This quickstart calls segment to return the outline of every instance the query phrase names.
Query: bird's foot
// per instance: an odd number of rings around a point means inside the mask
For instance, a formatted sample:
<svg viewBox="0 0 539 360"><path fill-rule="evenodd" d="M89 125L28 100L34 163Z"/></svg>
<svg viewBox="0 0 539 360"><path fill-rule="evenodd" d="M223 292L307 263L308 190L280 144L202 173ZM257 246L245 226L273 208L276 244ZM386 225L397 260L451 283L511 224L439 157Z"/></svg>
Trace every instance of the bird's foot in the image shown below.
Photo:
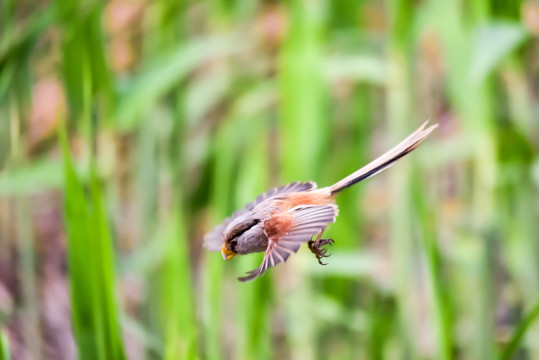
<svg viewBox="0 0 539 360"><path fill-rule="evenodd" d="M331 245L335 242L334 241L333 239L318 239L314 241L312 240L308 241L308 246L310 250L316 257L320 265L327 265L327 263L322 263L322 259L330 256L330 254L327 254L327 249L322 247L326 245Z"/></svg>

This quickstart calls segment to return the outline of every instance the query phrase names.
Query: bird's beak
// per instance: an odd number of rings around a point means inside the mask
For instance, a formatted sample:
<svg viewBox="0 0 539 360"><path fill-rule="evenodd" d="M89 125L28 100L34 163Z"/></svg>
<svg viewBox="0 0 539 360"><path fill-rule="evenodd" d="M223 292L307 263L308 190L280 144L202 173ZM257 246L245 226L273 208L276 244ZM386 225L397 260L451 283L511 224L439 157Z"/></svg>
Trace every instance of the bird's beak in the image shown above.
<svg viewBox="0 0 539 360"><path fill-rule="evenodd" d="M231 250L227 249L224 243L221 249L221 252L224 260L228 260L234 257L236 253Z"/></svg>

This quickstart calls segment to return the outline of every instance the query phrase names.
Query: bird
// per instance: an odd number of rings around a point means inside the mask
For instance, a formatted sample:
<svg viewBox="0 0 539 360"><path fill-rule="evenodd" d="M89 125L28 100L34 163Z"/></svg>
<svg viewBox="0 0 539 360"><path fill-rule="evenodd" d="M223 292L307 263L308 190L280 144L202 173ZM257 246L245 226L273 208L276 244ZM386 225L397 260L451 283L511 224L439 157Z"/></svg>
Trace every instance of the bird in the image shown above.
<svg viewBox="0 0 539 360"><path fill-rule="evenodd" d="M328 257L326 245L334 244L334 239L322 239L322 234L328 225L335 222L339 211L335 198L341 191L382 171L393 165L396 161L418 148L421 142L439 125L435 124L427 127L428 121L394 147L371 162L331 186L320 188L313 182L294 182L278 188L274 188L263 194L213 228L204 238L204 247L211 251L220 251L225 261L237 256L260 252L265 252L261 265L238 279L243 282L252 280L263 275L269 268L287 260L289 256L297 252L303 243L307 243L308 247L321 265L325 265L321 259Z"/></svg>

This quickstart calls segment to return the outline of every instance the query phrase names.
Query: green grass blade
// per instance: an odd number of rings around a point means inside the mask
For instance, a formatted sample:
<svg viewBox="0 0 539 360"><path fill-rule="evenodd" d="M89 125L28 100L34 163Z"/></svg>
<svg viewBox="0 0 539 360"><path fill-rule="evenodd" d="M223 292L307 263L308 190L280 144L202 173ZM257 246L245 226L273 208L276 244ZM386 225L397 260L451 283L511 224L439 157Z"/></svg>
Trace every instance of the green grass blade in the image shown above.
<svg viewBox="0 0 539 360"><path fill-rule="evenodd" d="M165 95L173 89L191 72L202 63L212 58L228 56L246 48L246 43L238 40L236 36L227 35L198 39L194 40L170 53L164 54L147 66L144 72L130 81L124 88L119 103L116 116L116 126L121 129L130 129L137 125L141 117Z"/></svg>
<svg viewBox="0 0 539 360"><path fill-rule="evenodd" d="M52 189L59 189L62 184L62 164L57 160L44 160L34 159L31 163L25 164L13 169L7 169L0 173L0 196L25 195L35 194Z"/></svg>
<svg viewBox="0 0 539 360"><path fill-rule="evenodd" d="M235 121L237 119L231 118L225 121L215 139L212 150L214 159L212 195L215 211L214 221L217 223L230 215L233 209L231 198L234 188L235 179L236 160L239 156L241 143L237 141L231 142L240 127ZM204 326L206 341L205 351L208 359L213 360L223 358L222 330L223 322L223 309L222 294L226 292L223 281L226 267L231 267L224 262L220 254L212 252L207 252L205 262L204 297Z"/></svg>
<svg viewBox="0 0 539 360"><path fill-rule="evenodd" d="M87 196L83 185L77 177L70 157L65 130L60 130L60 139L64 163L64 212L65 222L68 238L68 257L72 314L72 322L79 353L79 359L125 359L119 328L118 316L116 312L114 278L115 274L110 236L101 198L101 194L95 169L91 169L90 195Z"/></svg>
<svg viewBox="0 0 539 360"><path fill-rule="evenodd" d="M502 353L501 360L510 360L513 356L518 348L523 338L527 332L536 320L539 315L539 301L538 299L530 311L525 317L519 324L509 342L505 347Z"/></svg>
<svg viewBox="0 0 539 360"><path fill-rule="evenodd" d="M525 30L519 23L490 23L484 26L480 27L477 31L475 44L470 66L470 78L474 81L478 83L486 79L489 74L491 74L498 64L512 53L526 40L527 34Z"/></svg>
<svg viewBox="0 0 539 360"><path fill-rule="evenodd" d="M424 184L420 183L417 178L414 178L412 189L418 217L418 221L421 225L423 243L422 243L425 254L427 278L429 286L431 309L437 344L437 352L439 359L449 359L453 358L451 351L454 343L453 334L453 325L451 321L452 309L450 308L451 298L451 293L447 291L448 287L447 283L442 275L443 266L441 252L438 246L436 229L438 225L438 221L430 210L427 200L428 196L424 188Z"/></svg>
<svg viewBox="0 0 539 360"><path fill-rule="evenodd" d="M324 29L323 17L324 11L322 1L308 2L297 0L288 3L291 25L280 55L279 90L281 94L279 127L281 138L280 152L281 156L282 174L281 182L285 183L290 181L316 179L321 169L319 165L325 163L324 151L329 143L329 118L324 115L327 102L322 75L323 69L321 35ZM303 271L299 269L297 277L303 278L293 292L282 303L286 310L287 330L290 343L291 359L316 359L316 321L313 315L315 311L311 301L315 294L313 287Z"/></svg>
<svg viewBox="0 0 539 360"><path fill-rule="evenodd" d="M196 344L196 327L193 300L194 296L189 263L189 253L185 227L182 221L183 213L179 211L175 211L163 228L162 236L164 240L166 251L161 274L163 278L162 301L162 313L166 343L164 359L170 360L177 359L197 359Z"/></svg>
<svg viewBox="0 0 539 360"><path fill-rule="evenodd" d="M243 359L269 359L273 358L271 343L271 326L263 325L269 323L271 316L272 286L270 282L272 278L270 270L264 277L248 283L237 283L238 303L242 310L238 317L238 330L241 335L241 340L237 345L237 357ZM248 130L251 135L250 141L245 144L245 152L238 170L238 179L236 183L236 204L238 208L251 201L268 188L269 170L268 137L264 130L265 119L261 116L248 116L242 119L246 124L243 128ZM252 256L238 258L237 263L241 269L237 274L241 274L259 266L261 260L259 256Z"/></svg>
<svg viewBox="0 0 539 360"><path fill-rule="evenodd" d="M5 332L1 327L0 329L0 360L10 360L10 354L9 343L8 338Z"/></svg>
<svg viewBox="0 0 539 360"><path fill-rule="evenodd" d="M98 2L90 2L85 9L80 3L62 0L56 0L56 5L59 13L62 27L62 67L64 82L71 112L77 119L85 109L88 94L94 95L102 94L103 105L113 102L112 82L105 55L105 43L103 39L101 20L104 5Z"/></svg>
<svg viewBox="0 0 539 360"><path fill-rule="evenodd" d="M414 250L413 223L409 209L414 208L409 195L411 173L409 165L405 159L404 164L399 164L388 172L390 197L395 200L389 210L389 224L391 260L394 264L395 292L399 312L399 339L400 351L412 358L418 357L418 337L412 335L418 331L419 325L416 319L414 305L414 297L419 287L418 281L413 275L413 269L417 260ZM412 109L410 96L411 80L410 66L411 60L409 54L411 35L410 31L413 21L411 1L401 0L388 1L388 12L392 37L388 45L387 59L388 65L387 88L387 104L388 132L393 143L407 133L409 128L406 124L411 122Z"/></svg>

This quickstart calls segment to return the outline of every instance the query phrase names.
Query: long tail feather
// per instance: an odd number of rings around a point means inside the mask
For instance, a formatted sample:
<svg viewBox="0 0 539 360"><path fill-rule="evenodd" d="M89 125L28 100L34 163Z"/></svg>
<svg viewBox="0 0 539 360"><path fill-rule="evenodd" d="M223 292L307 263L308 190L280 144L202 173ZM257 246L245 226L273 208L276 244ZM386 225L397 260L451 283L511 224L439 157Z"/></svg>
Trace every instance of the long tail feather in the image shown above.
<svg viewBox="0 0 539 360"><path fill-rule="evenodd" d="M396 161L416 149L421 143L438 125L436 124L425 129L428 121L423 124L423 125L393 148L382 155L370 163L333 185L329 189L332 196L346 188L351 186L376 174L391 166Z"/></svg>

